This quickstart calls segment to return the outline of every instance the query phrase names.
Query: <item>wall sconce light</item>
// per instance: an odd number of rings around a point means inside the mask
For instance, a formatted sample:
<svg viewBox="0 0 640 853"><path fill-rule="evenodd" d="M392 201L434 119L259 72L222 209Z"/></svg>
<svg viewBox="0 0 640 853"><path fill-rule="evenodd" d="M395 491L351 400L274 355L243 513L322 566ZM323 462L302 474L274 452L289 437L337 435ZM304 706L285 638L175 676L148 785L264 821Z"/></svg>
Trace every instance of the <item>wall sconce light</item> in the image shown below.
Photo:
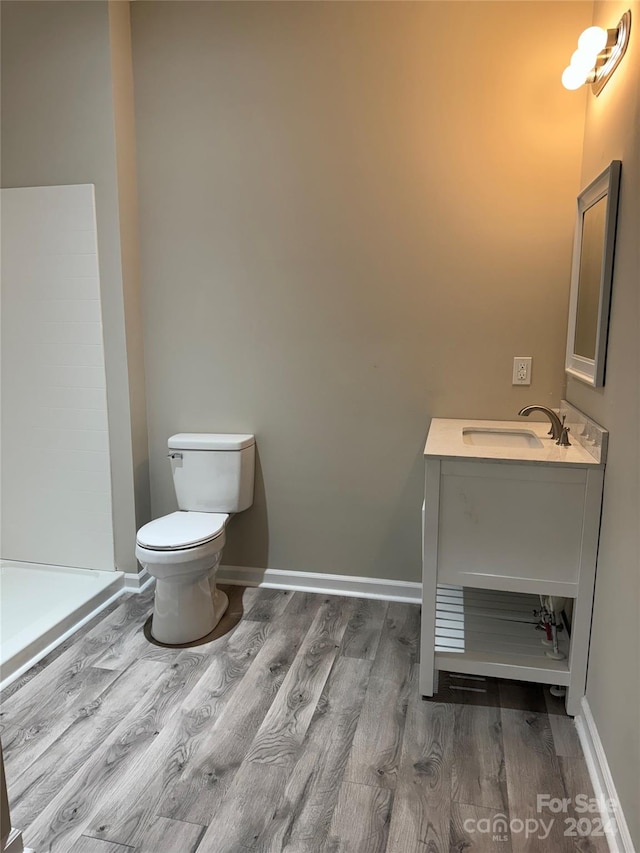
<svg viewBox="0 0 640 853"><path fill-rule="evenodd" d="M571 57L570 64L562 73L562 83L568 90L575 90L586 83L590 83L594 94L597 95L601 92L625 53L628 44L631 24L631 11L626 11L615 29L605 29L594 26L585 30L578 39L578 48Z"/></svg>

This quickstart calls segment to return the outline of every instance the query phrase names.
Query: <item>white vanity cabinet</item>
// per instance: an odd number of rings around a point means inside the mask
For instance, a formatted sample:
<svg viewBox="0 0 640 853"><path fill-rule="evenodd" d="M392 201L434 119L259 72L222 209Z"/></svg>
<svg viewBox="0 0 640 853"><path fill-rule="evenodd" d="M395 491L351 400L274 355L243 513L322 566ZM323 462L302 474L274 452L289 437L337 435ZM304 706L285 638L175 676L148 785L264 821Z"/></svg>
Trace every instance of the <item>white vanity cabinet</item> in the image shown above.
<svg viewBox="0 0 640 853"><path fill-rule="evenodd" d="M433 419L425 449L426 474L423 513L423 595L420 688L422 695L433 695L439 670L473 675L501 677L567 686L567 712L576 715L585 687L604 471L606 432L594 424L586 432L582 415L569 407L573 425L570 448L558 447L547 435L548 424ZM540 606L539 595L574 599L570 638L566 629L559 636L563 660L548 658L533 611ZM526 432L538 437L538 448L500 446L499 437L504 433ZM486 446L465 444L464 436L469 424L497 435L496 443ZM596 438L580 444L580 433Z"/></svg>

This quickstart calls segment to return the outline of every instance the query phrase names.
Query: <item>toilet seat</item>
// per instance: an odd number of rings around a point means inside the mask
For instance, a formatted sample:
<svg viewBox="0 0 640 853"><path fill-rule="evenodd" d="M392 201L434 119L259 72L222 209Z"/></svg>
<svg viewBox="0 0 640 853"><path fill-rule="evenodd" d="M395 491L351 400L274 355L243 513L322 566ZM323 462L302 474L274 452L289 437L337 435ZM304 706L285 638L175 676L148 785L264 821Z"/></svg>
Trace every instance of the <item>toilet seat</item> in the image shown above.
<svg viewBox="0 0 640 853"><path fill-rule="evenodd" d="M185 511L178 511L146 523L137 533L136 544L143 549L153 551L184 551L207 544L220 537L224 538L224 531L230 515L223 513L216 513Z"/></svg>

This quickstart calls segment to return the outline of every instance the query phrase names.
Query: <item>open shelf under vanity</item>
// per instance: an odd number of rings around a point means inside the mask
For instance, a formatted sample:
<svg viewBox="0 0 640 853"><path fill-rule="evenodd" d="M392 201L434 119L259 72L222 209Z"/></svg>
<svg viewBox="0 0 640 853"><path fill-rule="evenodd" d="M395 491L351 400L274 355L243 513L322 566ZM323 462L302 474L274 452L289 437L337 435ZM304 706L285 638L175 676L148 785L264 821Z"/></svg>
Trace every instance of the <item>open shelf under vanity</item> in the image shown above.
<svg viewBox="0 0 640 853"><path fill-rule="evenodd" d="M530 594L497 591L443 584L438 584L436 598L435 643L435 670L561 685L569 685L569 639L566 629L560 631L558 637L559 650L565 655L564 660L555 660L547 656L548 647L543 646L544 633L537 629L538 619L533 613L540 608L539 596Z"/></svg>

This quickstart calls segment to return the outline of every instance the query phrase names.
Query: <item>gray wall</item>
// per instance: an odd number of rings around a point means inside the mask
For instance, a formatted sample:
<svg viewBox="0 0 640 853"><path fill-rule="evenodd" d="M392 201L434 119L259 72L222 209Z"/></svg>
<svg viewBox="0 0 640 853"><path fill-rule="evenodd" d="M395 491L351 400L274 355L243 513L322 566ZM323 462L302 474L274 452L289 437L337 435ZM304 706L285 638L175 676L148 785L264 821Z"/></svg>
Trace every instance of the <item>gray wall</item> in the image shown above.
<svg viewBox="0 0 640 853"><path fill-rule="evenodd" d="M153 515L175 509L165 439L176 431L256 431L260 458L255 506L231 523L225 563L417 580L420 572L419 524L423 473L422 450L431 416L511 417L527 402L558 404L563 384L563 358L575 194L578 190L585 93L566 93L557 80L592 12L588 3L158 3L132 4L143 290ZM532 388L511 387L512 357L534 356Z"/></svg>
<svg viewBox="0 0 640 853"><path fill-rule="evenodd" d="M129 3L121 0L113 0L109 5L109 18L114 125L119 212L120 240L122 268L122 291L128 376L131 458L133 466L135 520L136 530L151 518L148 460L148 439L141 298L138 213L135 120ZM133 548L133 540L128 541L130 552Z"/></svg>
<svg viewBox="0 0 640 853"><path fill-rule="evenodd" d="M600 735L636 848L640 849L640 675L640 555L639 538L640 504L639 493L640 447L640 153L640 2L631 4L634 28L626 57L599 97L588 99L581 184L588 185L614 158L623 161L605 387L597 390L570 378L566 397L610 430L589 668L587 698ZM614 27L629 3L605 2L596 4L595 24L605 27Z"/></svg>
<svg viewBox="0 0 640 853"><path fill-rule="evenodd" d="M137 284L130 255L124 255L120 235L119 169L125 169L127 126L120 128L120 147L116 150L116 125L119 114L126 121L126 83L120 83L115 112L111 60L112 46L126 39L126 28L121 21L110 35L109 8L107 2L2 2L2 88L1 171L3 187L95 183L109 418L116 568L130 572L138 570L135 555L136 510L143 521L149 514L147 443L139 435L146 432L142 354L126 344L141 337L139 319L135 330L135 313L129 310L127 335L125 331L124 298L134 305ZM122 208L129 224L135 215L130 200L122 199ZM135 385L135 403L132 408L129 395L130 374Z"/></svg>

